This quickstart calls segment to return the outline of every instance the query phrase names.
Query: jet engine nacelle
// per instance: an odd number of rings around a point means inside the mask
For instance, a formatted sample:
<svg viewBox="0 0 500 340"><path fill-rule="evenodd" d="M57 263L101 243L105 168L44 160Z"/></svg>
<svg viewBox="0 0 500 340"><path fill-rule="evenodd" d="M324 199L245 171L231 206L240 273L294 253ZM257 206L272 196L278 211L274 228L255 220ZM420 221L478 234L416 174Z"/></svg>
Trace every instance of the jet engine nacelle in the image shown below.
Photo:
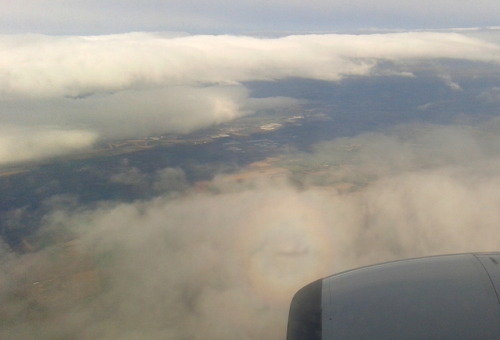
<svg viewBox="0 0 500 340"><path fill-rule="evenodd" d="M447 255L396 261L357 269L341 273L313 282L297 292L291 302L288 323L287 340L305 340L398 339L487 339L500 340L500 253L477 253L473 254Z"/></svg>

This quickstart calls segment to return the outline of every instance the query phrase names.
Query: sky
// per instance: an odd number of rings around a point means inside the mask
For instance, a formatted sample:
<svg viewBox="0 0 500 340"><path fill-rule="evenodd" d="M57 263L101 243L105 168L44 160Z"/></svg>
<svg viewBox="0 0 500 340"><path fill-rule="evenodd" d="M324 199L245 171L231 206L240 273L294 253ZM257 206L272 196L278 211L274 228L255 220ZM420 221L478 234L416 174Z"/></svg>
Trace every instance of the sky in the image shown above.
<svg viewBox="0 0 500 340"><path fill-rule="evenodd" d="M284 338L289 301L296 290L315 279L358 266L403 258L449 253L498 250L500 158L500 122L496 109L484 119L472 119L474 112L456 112L456 119L443 124L425 122L370 130L321 142L307 151L289 150L277 157L243 167L235 173L220 173L202 183L190 184L184 171L175 164L149 174L123 160L123 166L105 180L155 194L153 198L128 201L113 199L82 204L77 191L46 198L38 204L45 214L39 219L37 238L62 241L18 253L0 242L0 337L7 339L271 339ZM473 93L475 100L495 108L500 101L500 6L497 1L381 1L260 1L140 1L0 0L0 168L7 169L89 150L100 142L170 133L183 134L266 111L294 112L310 103L294 96L253 96L250 84L257 81L271 84L302 79L341 84L350 79L365 80L395 77L413 80L423 76L438 80L451 94ZM3 213L9 227L22 224L29 208L19 207ZM446 108L446 100L419 105L419 110ZM33 183L35 194L59 183ZM477 93L466 84L479 84Z"/></svg>
<svg viewBox="0 0 500 340"><path fill-rule="evenodd" d="M387 0L378 1L362 0L336 0L332 1L322 0L269 0L237 1L226 0L204 1L200 0L184 1L169 0L165 1L155 0L93 1L41 0L37 1L23 0L17 1L1 0L0 5L0 31L7 33L39 33L61 35L84 35L126 33L133 31L162 31L187 32L191 34L236 34L298 32L318 32L345 31L365 29L434 29L468 27L481 27L498 25L500 7L495 0L482 0L480 4L469 0L454 1L450 0L431 1L427 0L411 0L407 1Z"/></svg>

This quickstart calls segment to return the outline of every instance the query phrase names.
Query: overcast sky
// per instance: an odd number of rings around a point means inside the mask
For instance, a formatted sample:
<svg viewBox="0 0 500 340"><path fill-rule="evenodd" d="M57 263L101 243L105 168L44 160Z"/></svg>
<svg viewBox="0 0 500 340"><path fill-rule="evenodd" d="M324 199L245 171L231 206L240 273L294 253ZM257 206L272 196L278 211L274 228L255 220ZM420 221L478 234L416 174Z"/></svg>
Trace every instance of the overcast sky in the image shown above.
<svg viewBox="0 0 500 340"><path fill-rule="evenodd" d="M495 0L474 1L470 0L382 0L378 1L366 0L256 0L249 1L237 0L193 0L189 1L169 0L125 0L121 1L105 0L89 0L85 1L65 0L0 0L0 33L13 33L76 34L80 35L122 33L133 31L182 31L194 34L210 34L217 33L240 34L274 32L339 31L378 28L379 29L434 29L456 27L480 27L497 25L500 14L500 3Z"/></svg>

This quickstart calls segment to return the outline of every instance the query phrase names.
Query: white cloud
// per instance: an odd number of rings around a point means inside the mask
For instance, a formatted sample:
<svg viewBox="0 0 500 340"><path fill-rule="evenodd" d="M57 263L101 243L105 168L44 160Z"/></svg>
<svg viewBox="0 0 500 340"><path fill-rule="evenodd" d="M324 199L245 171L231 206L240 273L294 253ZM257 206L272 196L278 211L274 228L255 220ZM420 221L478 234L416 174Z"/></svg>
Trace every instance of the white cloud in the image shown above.
<svg viewBox="0 0 500 340"><path fill-rule="evenodd" d="M128 90L107 95L92 96L88 98L78 100L64 99L60 101L59 111L73 112L73 116L66 117L68 124L83 124L92 128L105 138L140 136L169 132L188 132L204 127L229 121L253 112L246 108L247 90L241 86L212 86L204 87L182 86L170 86L172 87L135 90Z"/></svg>
<svg viewBox="0 0 500 340"><path fill-rule="evenodd" d="M93 144L97 138L96 134L88 131L80 130L63 130L49 127L43 128L23 128L12 126L2 126L0 129L0 165L8 164L33 160L37 160L49 157L57 156L87 148Z"/></svg>
<svg viewBox="0 0 500 340"><path fill-rule="evenodd" d="M500 46L491 40L486 41L451 32L408 32L402 33L359 35L300 35L269 39L240 36L178 36L156 33L135 33L99 36L0 35L0 105L3 111L1 124L13 126L55 126L63 130L85 130L95 134L100 138L127 138L167 132L185 132L223 122L263 109L284 108L296 105L297 101L290 98L250 98L244 83L250 81L272 81L297 77L331 81L338 81L351 76L368 76L382 73L408 75L422 63L432 63L438 59L455 59L486 63L490 67L497 68L500 61ZM70 151L63 135L59 134L62 139L59 152ZM39 158L53 153L46 151L29 154ZM449 75L449 85L458 88ZM3 152L14 154L14 149ZM18 159L29 159L25 156Z"/></svg>
<svg viewBox="0 0 500 340"><path fill-rule="evenodd" d="M213 84L232 84L246 81L283 79L289 77L300 77L327 80L337 80L350 75L367 75L378 60L403 61L422 59L444 58L490 62L499 62L500 46L454 33L409 32L405 33L362 35L315 35L293 36L275 39L260 39L248 37L224 36L210 36L164 37L158 34L137 33L118 35L86 37L4 36L0 38L0 48L4 51L0 66L0 93L4 99L20 97L44 97L75 96L163 86Z"/></svg>
<svg viewBox="0 0 500 340"><path fill-rule="evenodd" d="M143 137L170 132L184 133L215 124L226 122L259 109L269 107L269 101L272 108L285 108L295 104L293 100L271 99L256 101L247 99L247 90L241 86L218 86L202 87L174 86L174 87L145 90L127 90L112 94L100 94L81 99L73 99L65 98L21 100L15 102L9 101L3 103L5 115L1 119L2 123L11 127L0 129L1 152L2 156L0 164L44 158L48 156L74 152L79 149L74 138L70 140L70 136L82 136L80 148L89 146L97 139L107 139ZM48 123L57 128L45 128Z"/></svg>

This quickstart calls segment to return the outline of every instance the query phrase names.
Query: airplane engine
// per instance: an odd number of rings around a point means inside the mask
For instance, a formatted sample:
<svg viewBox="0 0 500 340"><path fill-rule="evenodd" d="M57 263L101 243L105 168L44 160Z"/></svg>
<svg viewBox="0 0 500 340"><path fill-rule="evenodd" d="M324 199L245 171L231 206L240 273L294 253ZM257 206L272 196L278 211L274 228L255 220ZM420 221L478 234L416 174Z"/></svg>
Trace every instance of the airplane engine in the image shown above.
<svg viewBox="0 0 500 340"><path fill-rule="evenodd" d="M306 340L398 339L489 339L500 340L500 253L475 253L469 254L445 255L397 261L365 267L344 272L312 282L297 292L291 302L288 321L287 340Z"/></svg>

